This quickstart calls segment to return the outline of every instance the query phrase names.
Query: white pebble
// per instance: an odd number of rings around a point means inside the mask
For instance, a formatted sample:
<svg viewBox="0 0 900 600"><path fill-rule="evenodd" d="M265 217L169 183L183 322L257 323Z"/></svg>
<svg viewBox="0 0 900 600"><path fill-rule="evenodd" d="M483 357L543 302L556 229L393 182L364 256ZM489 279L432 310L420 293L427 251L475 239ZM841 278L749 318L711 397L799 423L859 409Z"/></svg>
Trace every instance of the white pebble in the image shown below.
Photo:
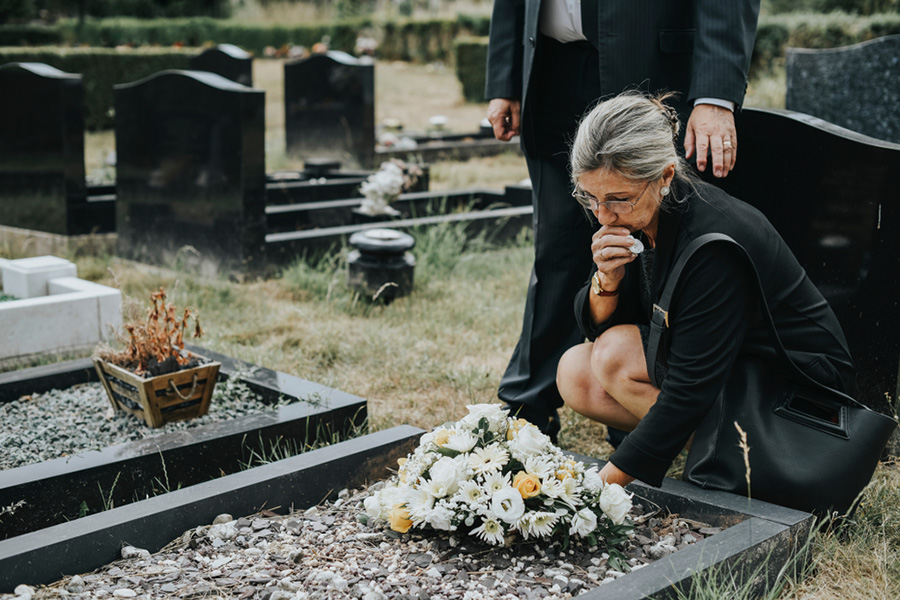
<svg viewBox="0 0 900 600"><path fill-rule="evenodd" d="M133 590L126 588L119 588L113 592L113 596L119 598L132 598L137 596L137 592Z"/></svg>
<svg viewBox="0 0 900 600"><path fill-rule="evenodd" d="M215 517L212 523L214 525L222 524L230 522L234 520L232 515L224 513Z"/></svg>
<svg viewBox="0 0 900 600"><path fill-rule="evenodd" d="M20 597L30 599L34 595L35 591L32 587L24 584L21 584L14 589L14 594Z"/></svg>
<svg viewBox="0 0 900 600"><path fill-rule="evenodd" d="M139 558L146 559L150 557L149 551L131 546L124 546L121 550L121 557L124 559Z"/></svg>

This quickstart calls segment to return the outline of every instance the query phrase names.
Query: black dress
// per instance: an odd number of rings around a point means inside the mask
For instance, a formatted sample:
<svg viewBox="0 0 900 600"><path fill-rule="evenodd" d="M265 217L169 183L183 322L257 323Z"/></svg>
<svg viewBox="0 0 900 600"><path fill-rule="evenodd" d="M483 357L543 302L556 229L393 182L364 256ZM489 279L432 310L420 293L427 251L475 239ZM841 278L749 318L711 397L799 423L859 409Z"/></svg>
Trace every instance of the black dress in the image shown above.
<svg viewBox="0 0 900 600"><path fill-rule="evenodd" d="M669 312L670 323L665 342L666 369L657 402L609 459L622 471L647 483L658 486L672 462L715 401L726 383L731 367L739 353L762 357L776 368L779 363L758 310L756 286L737 252L724 244L705 246L688 262L680 278ZM697 193L676 184L674 197L686 199L672 209L660 211L656 249L648 266L646 258L629 264L621 284L617 309L606 322L594 326L589 313L589 285L582 289L576 298L576 317L585 335L593 341L607 329L617 325L648 325L653 299L658 298L674 260L689 242L704 233L717 232L729 235L747 250L762 278L767 301L785 347L793 360L809 375L827 385L852 394L854 383L854 368L845 339L834 313L775 229L758 210L707 184L697 184ZM653 272L649 284L643 270Z"/></svg>

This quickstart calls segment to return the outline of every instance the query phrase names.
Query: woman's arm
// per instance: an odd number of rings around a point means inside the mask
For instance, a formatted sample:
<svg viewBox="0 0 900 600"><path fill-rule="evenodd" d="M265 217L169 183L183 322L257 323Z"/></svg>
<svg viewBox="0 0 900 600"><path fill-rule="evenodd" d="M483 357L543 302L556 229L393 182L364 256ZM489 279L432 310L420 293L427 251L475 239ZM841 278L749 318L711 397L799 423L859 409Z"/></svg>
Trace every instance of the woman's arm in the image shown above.
<svg viewBox="0 0 900 600"><path fill-rule="evenodd" d="M742 257L727 244L710 244L699 251L688 263L682 273L669 310L670 328L667 332L667 361L668 371L656 403L610 459L622 471L652 485L659 485L666 471L713 404L723 388L757 311L757 290Z"/></svg>

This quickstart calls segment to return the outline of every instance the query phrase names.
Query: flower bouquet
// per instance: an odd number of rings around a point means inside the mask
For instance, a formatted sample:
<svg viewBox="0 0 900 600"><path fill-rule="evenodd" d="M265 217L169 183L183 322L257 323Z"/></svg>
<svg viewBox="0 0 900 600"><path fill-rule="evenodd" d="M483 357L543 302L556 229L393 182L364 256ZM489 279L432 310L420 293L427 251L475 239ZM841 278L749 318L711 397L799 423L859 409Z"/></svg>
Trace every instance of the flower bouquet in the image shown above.
<svg viewBox="0 0 900 600"><path fill-rule="evenodd" d="M400 213L389 205L402 193L415 184L422 171L417 165L409 165L397 159L382 163L378 171L369 176L360 186L360 191L365 197L358 211L368 215L384 215L395 216Z"/></svg>
<svg viewBox="0 0 900 600"><path fill-rule="evenodd" d="M609 551L611 564L625 565L624 555L614 547L626 539L633 526L627 518L632 506L631 497L620 485L604 483L595 466L587 468L567 455L534 426L523 419L513 419L497 404L468 405L469 414L458 422L446 424L422 436L419 446L406 459L401 459L398 473L363 503L369 522L386 524L394 531L405 533L412 528L452 532L463 531L491 545L509 545L516 539L561 539L565 547L571 537L585 538L592 546L604 541Z"/></svg>

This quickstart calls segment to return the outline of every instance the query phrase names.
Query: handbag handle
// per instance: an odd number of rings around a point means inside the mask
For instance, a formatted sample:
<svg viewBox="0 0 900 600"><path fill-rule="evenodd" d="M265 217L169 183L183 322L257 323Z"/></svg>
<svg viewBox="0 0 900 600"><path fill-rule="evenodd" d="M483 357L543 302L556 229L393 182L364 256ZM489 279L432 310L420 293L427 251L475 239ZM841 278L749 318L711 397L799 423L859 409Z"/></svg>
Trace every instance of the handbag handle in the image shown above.
<svg viewBox="0 0 900 600"><path fill-rule="evenodd" d="M768 305L761 279L753 261L746 249L739 243L728 235L720 233L708 233L693 239L678 257L671 271L658 303L654 305L651 317L650 332L646 357L649 378L654 387L660 388L656 378L655 366L661 347L662 334L669 327L668 310L680 275L690 258L702 247L713 242L727 242L739 251L749 265L759 296L762 313L776 351L780 359L789 366L800 381L827 394L837 396L842 400L856 405L867 410L871 409L848 394L832 388L814 379L800 369L787 353L780 338Z"/></svg>

